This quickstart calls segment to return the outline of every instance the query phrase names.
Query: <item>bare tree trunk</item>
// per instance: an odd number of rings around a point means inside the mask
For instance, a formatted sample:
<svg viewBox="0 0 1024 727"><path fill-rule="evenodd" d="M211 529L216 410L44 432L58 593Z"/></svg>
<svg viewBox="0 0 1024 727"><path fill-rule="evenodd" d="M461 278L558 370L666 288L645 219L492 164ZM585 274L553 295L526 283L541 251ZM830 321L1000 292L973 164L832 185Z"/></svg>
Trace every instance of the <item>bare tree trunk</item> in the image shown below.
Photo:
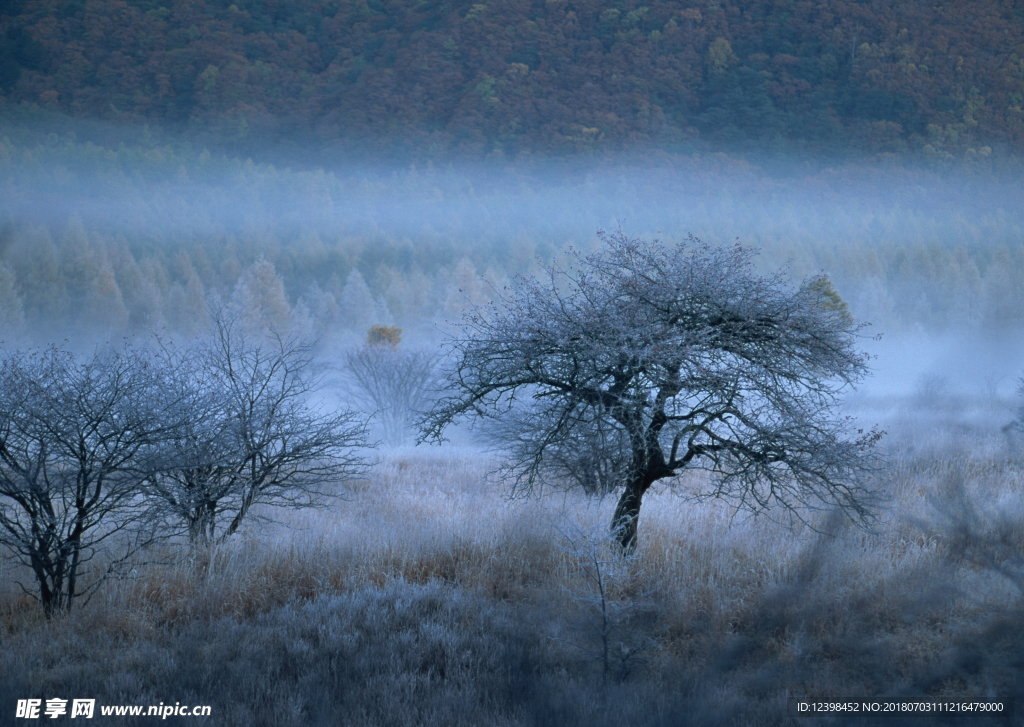
<svg viewBox="0 0 1024 727"><path fill-rule="evenodd" d="M74 530L70 538L70 546L72 550L70 562L67 571L67 591L65 601L62 605L63 610L70 612L73 600L76 594L78 569L80 564L81 554L81 542L86 513L80 509Z"/></svg>
<svg viewBox="0 0 1024 727"><path fill-rule="evenodd" d="M55 610L54 605L54 597L53 592L50 587L47 570L41 562L39 557L34 555L32 559L33 569L40 587L40 601L43 607L45 616L47 620L51 619Z"/></svg>
<svg viewBox="0 0 1024 727"><path fill-rule="evenodd" d="M192 546L204 545L213 542L215 533L215 525L217 501L208 499L193 507L189 510L185 519L188 529L188 536Z"/></svg>
<svg viewBox="0 0 1024 727"><path fill-rule="evenodd" d="M250 484L245 494L242 498L238 510L228 526L219 538L219 542L223 542L237 531L241 523L256 500L256 497L259 493L259 489L262 485L262 479L256 479L254 475L253 481L256 485Z"/></svg>
<svg viewBox="0 0 1024 727"><path fill-rule="evenodd" d="M623 493L618 502L613 516L611 528L613 537L619 542L624 555L630 555L635 551L637 543L637 529L642 497L654 482L663 477L668 476L674 473L665 466L665 460L657 439L658 434L664 422L664 415L659 411L660 417L656 415L643 440L634 443L633 452L632 474Z"/></svg>
<svg viewBox="0 0 1024 727"><path fill-rule="evenodd" d="M618 502L612 520L611 529L613 537L617 540L621 547L624 555L630 555L635 551L637 540L637 529L642 497L650 484L644 477L636 477L628 484Z"/></svg>

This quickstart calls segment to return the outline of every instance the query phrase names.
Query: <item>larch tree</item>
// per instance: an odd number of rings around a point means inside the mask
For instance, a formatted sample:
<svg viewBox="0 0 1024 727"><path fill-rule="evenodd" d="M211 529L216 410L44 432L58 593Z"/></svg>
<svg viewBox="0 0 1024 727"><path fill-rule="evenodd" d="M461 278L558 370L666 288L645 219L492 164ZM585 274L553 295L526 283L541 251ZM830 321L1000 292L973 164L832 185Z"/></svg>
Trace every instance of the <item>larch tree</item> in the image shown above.
<svg viewBox="0 0 1024 727"><path fill-rule="evenodd" d="M605 249L589 257L573 252L570 269L550 265L544 278L528 278L493 305L467 313L458 336L451 339L446 391L422 423L422 440L441 440L448 425L468 415L495 421L491 431L508 455L505 473L516 493L547 484L578 484L591 491L620 492L610 527L626 553L635 548L642 499L655 482L676 477L688 467L710 471L708 495L732 499L738 506L758 510L780 506L803 517L808 508L840 508L859 522L871 517L871 489L867 481L879 432L858 430L837 411L842 394L868 374L867 356L855 348L860 329L822 276L793 287L782 273L766 277L754 273L751 250L739 245L713 248L692 237L677 246L630 239L621 232L601 235Z"/></svg>
<svg viewBox="0 0 1024 727"><path fill-rule="evenodd" d="M338 300L342 324L348 329L358 331L365 331L376 322L376 307L371 293L362 275L357 269L353 269L347 278Z"/></svg>
<svg viewBox="0 0 1024 727"><path fill-rule="evenodd" d="M280 330L287 327L292 312L284 287L283 281L274 268L273 264L261 257L245 270L239 280L232 297L232 304L236 307L245 323L253 328L268 326Z"/></svg>

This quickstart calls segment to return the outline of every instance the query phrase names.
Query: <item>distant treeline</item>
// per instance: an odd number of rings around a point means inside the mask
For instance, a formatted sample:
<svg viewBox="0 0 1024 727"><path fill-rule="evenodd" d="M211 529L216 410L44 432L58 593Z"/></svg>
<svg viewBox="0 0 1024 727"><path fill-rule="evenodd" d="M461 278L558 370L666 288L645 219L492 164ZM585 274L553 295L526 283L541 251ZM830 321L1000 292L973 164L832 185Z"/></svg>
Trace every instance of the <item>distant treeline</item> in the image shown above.
<svg viewBox="0 0 1024 727"><path fill-rule="evenodd" d="M1024 214L1020 184L998 184L967 175L949 179L921 172L850 166L797 178L770 177L747 165L714 155L644 169L606 164L537 174L425 168L293 171L150 141L106 147L56 133L33 140L14 130L0 139L0 330L9 335L92 331L110 335L163 327L192 333L204 325L208 297L239 297L282 320L299 313L325 333L347 330L361 337L374 322L412 329L459 317L466 304L488 301L518 273L536 270L537 259L555 259L567 244L586 250L596 244L595 230L621 224L626 234L674 240L692 233L713 243L743 242L761 249L765 270L787 263L795 279L825 271L858 318L872 322L877 330L963 326L998 328L1024 323Z"/></svg>
<svg viewBox="0 0 1024 727"><path fill-rule="evenodd" d="M0 99L94 119L153 124L246 154L286 141L294 150L424 159L544 156L655 148L677 152L730 149L743 153L845 158L890 157L996 167L1024 150L1024 6L1012 1L895 2L760 0L617 0L498 0L494 2L394 0L7 0L0 11Z"/></svg>

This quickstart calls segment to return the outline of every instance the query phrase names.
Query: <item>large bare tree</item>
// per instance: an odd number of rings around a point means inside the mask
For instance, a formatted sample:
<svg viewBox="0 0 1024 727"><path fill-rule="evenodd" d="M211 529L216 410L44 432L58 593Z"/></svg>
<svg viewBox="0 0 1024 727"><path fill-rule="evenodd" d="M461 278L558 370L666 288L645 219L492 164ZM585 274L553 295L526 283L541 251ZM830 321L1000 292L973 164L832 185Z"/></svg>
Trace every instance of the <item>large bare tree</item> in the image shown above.
<svg viewBox="0 0 1024 727"><path fill-rule="evenodd" d="M507 471L515 492L569 480L595 491L621 490L611 529L626 552L634 550L642 497L656 481L674 477L690 466L712 473L710 495L731 498L740 506L757 509L779 506L802 514L808 508L839 507L858 521L870 516L870 493L864 478L878 432L857 430L836 411L842 393L867 374L866 356L855 349L859 329L822 276L792 287L782 274L761 277L752 268L752 251L740 245L716 249L693 238L675 246L630 239L620 232L601 235L605 249L589 257L574 253L568 270L552 265L543 278L528 278L495 305L468 313L459 336L450 341L451 353L447 392L423 422L423 439L441 440L450 423L469 414L495 420L494 432L509 454Z"/></svg>
<svg viewBox="0 0 1024 727"><path fill-rule="evenodd" d="M52 348L44 351L6 354L0 363L0 544L31 570L37 583L36 595L48 616L71 608L75 599L88 592L122 560L150 540L153 532L143 521L148 512L139 506L142 482L147 476L140 466L140 453L163 435L167 419L157 414L171 403L161 388L151 356L139 351L104 349L83 360L62 349ZM82 567L99 555L103 543L117 540L118 548L109 550L103 567L85 586L81 583Z"/></svg>

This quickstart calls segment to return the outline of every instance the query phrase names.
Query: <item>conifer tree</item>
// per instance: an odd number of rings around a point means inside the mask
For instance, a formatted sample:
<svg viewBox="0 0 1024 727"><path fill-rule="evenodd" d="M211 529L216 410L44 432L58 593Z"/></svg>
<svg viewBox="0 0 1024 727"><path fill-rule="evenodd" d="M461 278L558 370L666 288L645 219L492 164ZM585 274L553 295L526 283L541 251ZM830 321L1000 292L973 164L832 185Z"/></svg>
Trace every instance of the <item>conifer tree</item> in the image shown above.
<svg viewBox="0 0 1024 727"><path fill-rule="evenodd" d="M347 278L338 303L342 322L346 329L354 331L365 331L376 322L376 306L372 295L359 270L354 268Z"/></svg>

